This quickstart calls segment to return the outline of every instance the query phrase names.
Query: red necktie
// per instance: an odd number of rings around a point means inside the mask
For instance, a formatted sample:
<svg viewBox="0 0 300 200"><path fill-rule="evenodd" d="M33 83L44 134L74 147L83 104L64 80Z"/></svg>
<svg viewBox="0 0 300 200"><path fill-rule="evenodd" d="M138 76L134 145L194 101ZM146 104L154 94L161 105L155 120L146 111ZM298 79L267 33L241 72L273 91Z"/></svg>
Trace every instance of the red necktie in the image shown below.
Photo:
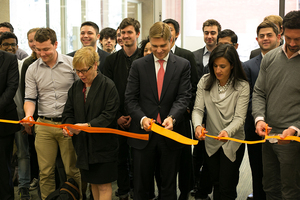
<svg viewBox="0 0 300 200"><path fill-rule="evenodd" d="M164 72L165 74L163 66L164 60L158 60L159 64L160 62L160 66L157 76L157 82L158 98L160 99L162 89L164 77ZM157 122L161 124L161 120L160 115L158 112L157 121Z"/></svg>

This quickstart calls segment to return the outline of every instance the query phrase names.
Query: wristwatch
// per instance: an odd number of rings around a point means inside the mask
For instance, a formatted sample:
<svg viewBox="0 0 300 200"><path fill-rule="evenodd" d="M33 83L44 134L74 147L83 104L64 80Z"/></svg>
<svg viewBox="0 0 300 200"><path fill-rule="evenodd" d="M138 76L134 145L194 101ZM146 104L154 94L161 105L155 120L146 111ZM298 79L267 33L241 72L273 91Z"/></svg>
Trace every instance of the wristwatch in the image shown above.
<svg viewBox="0 0 300 200"><path fill-rule="evenodd" d="M166 117L168 117L172 118L173 122L173 126L174 124L175 126L176 120L173 115L169 115Z"/></svg>

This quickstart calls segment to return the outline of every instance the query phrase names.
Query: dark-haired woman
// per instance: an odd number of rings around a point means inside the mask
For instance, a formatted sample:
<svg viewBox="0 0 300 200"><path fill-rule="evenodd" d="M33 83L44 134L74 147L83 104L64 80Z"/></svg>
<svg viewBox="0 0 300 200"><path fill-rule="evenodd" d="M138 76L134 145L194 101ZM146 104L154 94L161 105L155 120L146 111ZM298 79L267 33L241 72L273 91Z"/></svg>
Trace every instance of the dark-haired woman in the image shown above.
<svg viewBox="0 0 300 200"><path fill-rule="evenodd" d="M237 53L234 47L228 44L224 44L216 47L211 54L209 60L209 65L210 73L202 77L199 81L194 108L192 115L192 119L195 131L196 138L200 140L205 140L206 157L212 182L214 187L213 196L214 200L225 199L237 199L236 187L239 179L239 168L243 158L245 145L240 143L224 140L218 140L200 135L204 127L201 126L205 107L207 111L206 128L204 132L217 137L230 137L244 140L245 136L244 131L244 123L247 111L250 91L248 82Z"/></svg>

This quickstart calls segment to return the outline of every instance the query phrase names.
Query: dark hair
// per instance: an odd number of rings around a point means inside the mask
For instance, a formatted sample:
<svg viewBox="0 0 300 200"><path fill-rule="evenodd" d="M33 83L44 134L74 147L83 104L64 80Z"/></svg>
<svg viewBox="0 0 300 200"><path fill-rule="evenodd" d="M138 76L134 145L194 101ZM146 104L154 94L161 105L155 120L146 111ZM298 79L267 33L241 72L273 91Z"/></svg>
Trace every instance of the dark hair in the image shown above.
<svg viewBox="0 0 300 200"><path fill-rule="evenodd" d="M40 29L36 31L36 33L34 37L34 41L35 40L40 43L42 43L48 41L50 39L52 45L54 45L57 40L57 39L55 31L49 28L40 28Z"/></svg>
<svg viewBox="0 0 300 200"><path fill-rule="evenodd" d="M173 25L175 29L176 34L179 34L180 28L179 24L176 20L169 18L170 19L166 19L162 22L169 24L168 23L174 24Z"/></svg>
<svg viewBox="0 0 300 200"><path fill-rule="evenodd" d="M0 37L0 45L2 45L2 42L3 40L12 38L16 39L16 44L18 44L18 40L16 35L14 33L10 32L4 32Z"/></svg>
<svg viewBox="0 0 300 200"><path fill-rule="evenodd" d="M216 47L212 52L209 59L209 64L210 75L206 84L205 89L209 91L216 80L216 77L214 71L214 61L218 58L222 57L228 60L228 61L233 68L231 71L230 78L232 78L232 82L234 89L236 86L236 81L241 80L246 80L247 82L247 79L237 52L235 48L230 44L221 44Z"/></svg>
<svg viewBox="0 0 300 200"><path fill-rule="evenodd" d="M207 20L203 23L202 31L203 30L204 32L204 27L207 26L217 26L218 30L219 33L221 30L221 26L219 22L213 19L209 19Z"/></svg>
<svg viewBox="0 0 300 200"><path fill-rule="evenodd" d="M139 21L138 21L133 18L127 18L123 19L119 26L120 30L120 31L128 26L130 26L130 25L134 27L136 33L139 33L140 31L140 25Z"/></svg>
<svg viewBox="0 0 300 200"><path fill-rule="evenodd" d="M292 29L300 29L300 10L296 10L298 11L292 11L286 14L283 19L283 30L285 30L285 28Z"/></svg>
<svg viewBox="0 0 300 200"><path fill-rule="evenodd" d="M231 42L234 44L236 44L238 42L238 38L234 31L233 31L229 29L226 29L221 31L218 33L217 40L218 43L220 37L221 38L229 37L231 38Z"/></svg>
<svg viewBox="0 0 300 200"><path fill-rule="evenodd" d="M278 27L277 27L275 23L274 23L270 21L266 20L259 24L258 28L257 26L257 37L259 34L260 29L265 28L272 28L274 32L276 35L276 37L279 33Z"/></svg>
<svg viewBox="0 0 300 200"><path fill-rule="evenodd" d="M97 36L99 33L99 28L97 24L93 22L89 21L84 22L82 23L80 28L82 28L84 26L89 26L93 27L96 33Z"/></svg>
<svg viewBox="0 0 300 200"><path fill-rule="evenodd" d="M103 29L102 29L100 33L100 39L98 40L102 41L104 37L105 38L108 39L108 38L112 38L111 39L116 41L116 45L117 43L116 30L112 28L108 27Z"/></svg>
<svg viewBox="0 0 300 200"><path fill-rule="evenodd" d="M146 46L149 41L150 43L149 36L147 36L147 38L143 40L139 43L139 48L140 50L139 54L140 52L139 58L144 57L144 52L145 46Z"/></svg>
<svg viewBox="0 0 300 200"><path fill-rule="evenodd" d="M0 23L0 27L5 27L10 29L10 33L11 31L13 34L14 30L14 29L12 25L8 22L2 22L4 23Z"/></svg>

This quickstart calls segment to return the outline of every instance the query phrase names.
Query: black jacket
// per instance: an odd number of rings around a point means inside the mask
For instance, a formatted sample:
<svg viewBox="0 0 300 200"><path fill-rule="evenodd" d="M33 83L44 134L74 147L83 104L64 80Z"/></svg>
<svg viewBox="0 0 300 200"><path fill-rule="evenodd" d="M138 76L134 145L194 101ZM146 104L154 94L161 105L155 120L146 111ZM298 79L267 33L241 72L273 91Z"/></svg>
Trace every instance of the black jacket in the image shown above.
<svg viewBox="0 0 300 200"><path fill-rule="evenodd" d="M83 91L84 83L80 80L75 81L68 93L68 98L62 115L63 119L62 122L70 124L83 123L90 123L92 127L99 127L116 128L116 124L115 117L119 107L119 98L117 90L113 82L108 78L100 73L99 73L94 80L90 89L85 104L84 101L84 95ZM87 133L82 131L78 135L74 135L72 138L77 157L77 162L76 166L79 168L88 170L88 164L102 163L116 161L118 153L118 144L117 135L106 133Z"/></svg>

